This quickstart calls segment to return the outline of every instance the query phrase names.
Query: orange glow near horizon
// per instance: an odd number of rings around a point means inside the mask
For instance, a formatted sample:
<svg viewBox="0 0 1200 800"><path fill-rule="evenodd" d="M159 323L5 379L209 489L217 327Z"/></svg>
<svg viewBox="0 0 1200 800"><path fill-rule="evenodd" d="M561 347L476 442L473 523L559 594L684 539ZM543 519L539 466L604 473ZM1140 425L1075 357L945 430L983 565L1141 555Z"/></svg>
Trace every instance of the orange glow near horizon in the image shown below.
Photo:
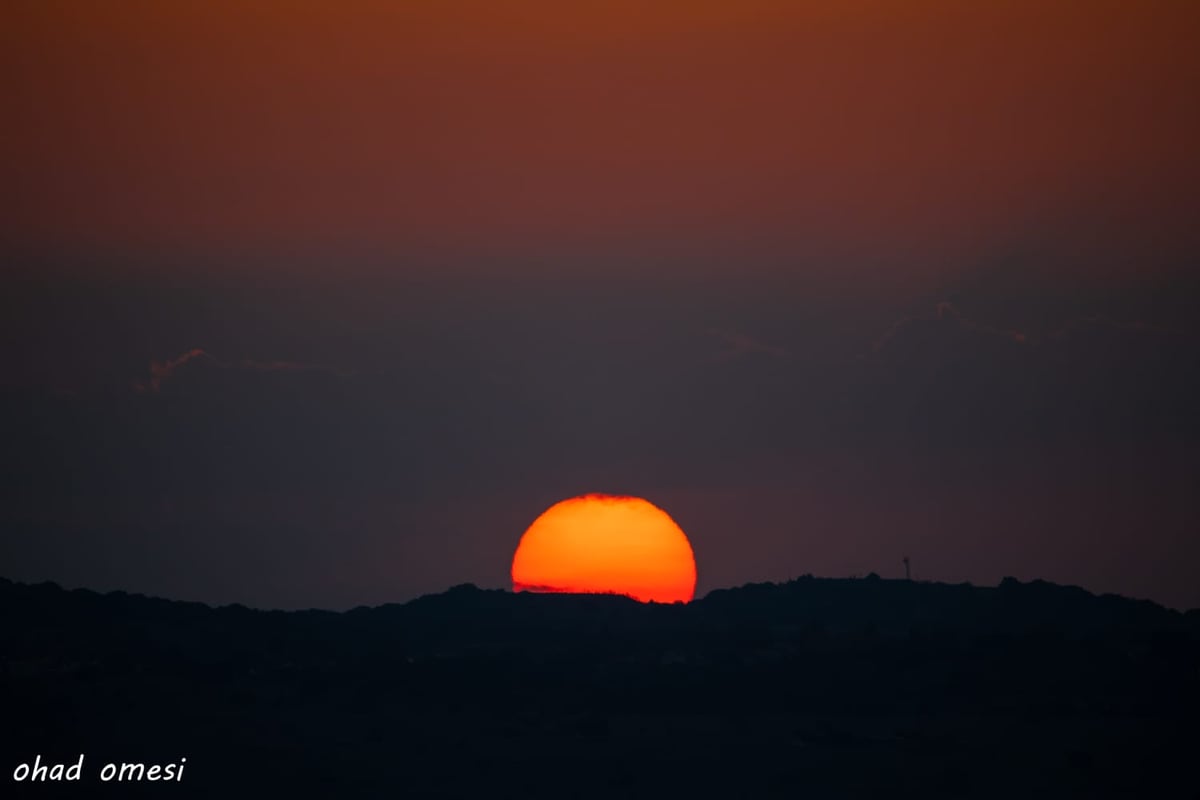
<svg viewBox="0 0 1200 800"><path fill-rule="evenodd" d="M560 501L538 517L523 534L512 563L513 591L623 594L643 602L689 602L695 594L696 570L693 552L686 535L668 514L642 498L593 494Z"/></svg>

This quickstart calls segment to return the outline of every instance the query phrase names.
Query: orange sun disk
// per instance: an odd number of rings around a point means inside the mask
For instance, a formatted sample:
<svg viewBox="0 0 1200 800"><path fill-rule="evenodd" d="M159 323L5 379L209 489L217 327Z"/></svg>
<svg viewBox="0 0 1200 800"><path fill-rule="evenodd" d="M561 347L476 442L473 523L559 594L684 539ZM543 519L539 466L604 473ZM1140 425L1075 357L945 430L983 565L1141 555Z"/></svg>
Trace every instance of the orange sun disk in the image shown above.
<svg viewBox="0 0 1200 800"><path fill-rule="evenodd" d="M512 563L513 591L623 594L643 602L688 602L695 596L696 570L692 547L683 531L668 514L645 500L637 497L590 494L561 501L548 509L532 523L522 537Z"/></svg>

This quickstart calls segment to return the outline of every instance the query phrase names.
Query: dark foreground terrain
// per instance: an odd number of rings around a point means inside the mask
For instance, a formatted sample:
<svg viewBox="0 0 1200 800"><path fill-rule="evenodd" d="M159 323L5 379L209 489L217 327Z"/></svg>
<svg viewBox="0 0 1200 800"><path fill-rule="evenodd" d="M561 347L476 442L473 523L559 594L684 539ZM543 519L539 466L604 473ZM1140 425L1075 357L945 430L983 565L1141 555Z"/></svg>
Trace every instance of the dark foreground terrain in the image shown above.
<svg viewBox="0 0 1200 800"><path fill-rule="evenodd" d="M1200 614L1039 582L1006 581L996 589L869 579L813 579L717 591L687 606L646 606L621 597L514 594L465 586L412 602L346 612L266 612L0 582L1 796L290 797L728 797L1200 797ZM182 781L102 783L98 775L105 763L177 764L187 759ZM43 763L73 762L86 756L78 782L13 782L13 771L39 754Z"/></svg>

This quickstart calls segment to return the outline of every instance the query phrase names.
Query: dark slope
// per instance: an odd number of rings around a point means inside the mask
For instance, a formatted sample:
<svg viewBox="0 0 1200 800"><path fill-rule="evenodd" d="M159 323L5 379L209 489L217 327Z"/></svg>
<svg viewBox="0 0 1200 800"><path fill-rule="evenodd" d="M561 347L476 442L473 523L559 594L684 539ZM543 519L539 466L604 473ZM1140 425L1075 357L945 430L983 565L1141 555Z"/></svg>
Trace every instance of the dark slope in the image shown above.
<svg viewBox="0 0 1200 800"><path fill-rule="evenodd" d="M994 588L869 579L803 579L717 591L687 606L642 605L622 597L518 594L463 586L407 603L345 612L269 612L1 582L0 593L4 780L37 753L59 762L87 754L84 780L73 786L5 785L30 796L169 793L174 796L513 796L876 796L1199 796L1193 768L1200 703L1200 616L1114 596L1097 597L1077 588L1008 580ZM180 784L106 788L95 775L105 761L175 762L188 756L186 779Z"/></svg>

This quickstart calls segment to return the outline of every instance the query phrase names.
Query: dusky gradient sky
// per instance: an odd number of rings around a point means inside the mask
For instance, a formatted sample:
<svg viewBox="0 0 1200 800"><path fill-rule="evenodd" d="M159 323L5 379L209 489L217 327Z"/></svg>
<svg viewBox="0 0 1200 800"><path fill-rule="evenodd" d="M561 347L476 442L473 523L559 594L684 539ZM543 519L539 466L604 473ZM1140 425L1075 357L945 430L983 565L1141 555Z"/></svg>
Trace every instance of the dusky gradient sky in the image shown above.
<svg viewBox="0 0 1200 800"><path fill-rule="evenodd" d="M1200 607L1198 478L1200 185L1200 15L1192 2L593 2L37 2L10 3L0 29L3 298L0 302L0 430L4 443L0 575L251 606L340 607L404 599L466 581L504 587L519 534L556 499L591 491L643 495L671 513L693 540L701 593L717 587L808 573L901 575L906 554L918 578L989 583L1014 574Z"/></svg>

